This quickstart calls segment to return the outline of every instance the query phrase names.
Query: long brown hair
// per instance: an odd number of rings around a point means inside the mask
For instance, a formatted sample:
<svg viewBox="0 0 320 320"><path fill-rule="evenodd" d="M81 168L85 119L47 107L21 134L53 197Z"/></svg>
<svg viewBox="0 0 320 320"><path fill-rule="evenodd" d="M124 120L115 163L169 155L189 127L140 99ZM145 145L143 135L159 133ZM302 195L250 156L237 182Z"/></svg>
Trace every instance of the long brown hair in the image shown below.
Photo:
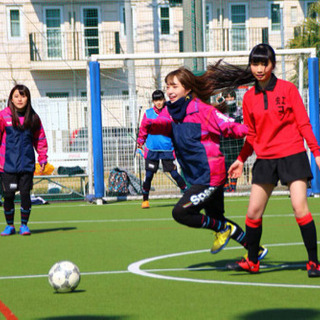
<svg viewBox="0 0 320 320"><path fill-rule="evenodd" d="M23 130L29 129L30 131L34 133L36 131L40 129L41 124L39 116L37 114L32 107L31 102L31 96L30 91L26 86L21 84L16 84L12 89L9 95L8 102L8 107L10 108L12 115L12 123L13 127ZM19 120L18 110L12 101L13 94L17 89L21 95L27 97L27 103L25 107L25 113L24 117L25 117L23 125L22 126Z"/></svg>
<svg viewBox="0 0 320 320"><path fill-rule="evenodd" d="M207 104L210 99L210 97L226 89L231 90L236 88L239 86L253 82L255 80L249 67L244 68L234 65L226 63L220 60L217 63L209 65L205 73L199 76L194 75L191 71L184 67L181 67L169 73L165 78L166 84L172 84L174 76L175 76L186 90L191 90L191 95L198 98Z"/></svg>

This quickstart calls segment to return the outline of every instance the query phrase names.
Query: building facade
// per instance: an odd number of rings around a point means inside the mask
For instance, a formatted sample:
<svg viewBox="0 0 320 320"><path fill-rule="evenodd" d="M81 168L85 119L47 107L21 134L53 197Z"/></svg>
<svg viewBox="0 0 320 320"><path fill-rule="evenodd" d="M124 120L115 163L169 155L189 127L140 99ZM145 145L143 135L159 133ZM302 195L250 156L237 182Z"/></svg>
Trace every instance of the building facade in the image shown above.
<svg viewBox="0 0 320 320"><path fill-rule="evenodd" d="M0 99L6 99L10 89L15 82L24 83L29 86L34 97L86 97L86 70L88 57L93 54L119 54L128 52L128 31L133 33L133 49L135 53L157 52L162 53L183 52L187 37L183 37L184 27L193 17L183 16L183 2L178 0L148 0L131 1L132 26L127 26L125 1L108 0L100 1L85 0L67 1L39 0L33 1L25 0L15 1L5 0L0 3L0 41L2 49L0 53L0 82ZM315 0L281 0L277 1L263 0L207 0L203 5L203 50L213 52L237 51L250 50L256 43L265 42L270 44L275 48L285 47L290 39L294 37L298 27L308 15L312 14L310 9ZM102 95L122 95L128 93L127 69L122 61L105 62L100 65L103 70L102 85ZM145 96L160 85L155 79L160 77L155 74L151 67L140 70L137 65L135 78L137 95ZM190 42L194 35L190 33ZM162 79L166 74L161 74Z"/></svg>

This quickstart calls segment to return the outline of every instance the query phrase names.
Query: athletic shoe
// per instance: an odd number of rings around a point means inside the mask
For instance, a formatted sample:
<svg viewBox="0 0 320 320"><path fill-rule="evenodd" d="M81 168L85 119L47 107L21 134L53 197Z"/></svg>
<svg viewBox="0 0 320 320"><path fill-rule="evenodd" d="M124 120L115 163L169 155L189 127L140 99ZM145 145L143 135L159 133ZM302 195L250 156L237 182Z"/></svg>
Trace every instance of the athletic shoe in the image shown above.
<svg viewBox="0 0 320 320"><path fill-rule="evenodd" d="M24 224L23 223L20 227L19 234L22 235L30 235L31 233L28 226Z"/></svg>
<svg viewBox="0 0 320 320"><path fill-rule="evenodd" d="M232 224L230 222L226 222L225 224L225 228L219 232L217 232L215 233L215 237L212 248L211 249L211 253L214 254L219 252L227 245L229 241L231 236L235 230L236 227Z"/></svg>
<svg viewBox="0 0 320 320"><path fill-rule="evenodd" d="M244 258L240 261L235 261L237 262L227 264L226 267L227 269L237 271L246 271L250 273L258 273L259 271L260 262L258 261L256 264L247 259L244 259Z"/></svg>
<svg viewBox="0 0 320 320"><path fill-rule="evenodd" d="M7 225L4 230L1 234L1 236L8 236L12 235L16 233L16 231L13 225Z"/></svg>
<svg viewBox="0 0 320 320"><path fill-rule="evenodd" d="M144 209L151 207L149 205L149 201L147 200L142 202L142 206L140 206Z"/></svg>
<svg viewBox="0 0 320 320"><path fill-rule="evenodd" d="M259 249L258 255L258 259L259 261L263 259L267 254L268 253L268 249L266 247L262 246L260 246ZM247 252L244 256L244 259L247 259L248 258L248 254Z"/></svg>
<svg viewBox="0 0 320 320"><path fill-rule="evenodd" d="M320 277L320 264L318 263L314 263L316 262L309 261L306 266L308 273L308 277Z"/></svg>

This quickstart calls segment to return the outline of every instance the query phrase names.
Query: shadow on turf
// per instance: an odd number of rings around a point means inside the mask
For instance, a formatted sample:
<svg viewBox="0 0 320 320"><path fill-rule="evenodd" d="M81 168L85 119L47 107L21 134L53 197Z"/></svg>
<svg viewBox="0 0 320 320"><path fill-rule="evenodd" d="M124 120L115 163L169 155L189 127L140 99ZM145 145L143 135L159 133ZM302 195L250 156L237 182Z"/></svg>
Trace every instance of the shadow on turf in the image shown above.
<svg viewBox="0 0 320 320"><path fill-rule="evenodd" d="M54 292L54 294L64 295L73 294L73 295L77 293L82 293L87 291L85 290L77 290L79 289L68 292Z"/></svg>
<svg viewBox="0 0 320 320"><path fill-rule="evenodd" d="M264 320L289 320L296 319L307 320L320 319L320 311L313 309L290 309L284 308L286 309L281 309L263 310L255 311L251 313L237 316L235 319L238 320L257 320L255 319Z"/></svg>
<svg viewBox="0 0 320 320"><path fill-rule="evenodd" d="M104 316L86 315L84 316L80 315L74 316L65 316L51 317L41 318L38 320L90 320L128 320L133 319L132 317L128 316Z"/></svg>
<svg viewBox="0 0 320 320"><path fill-rule="evenodd" d="M291 262L279 261L268 261L268 263L263 262L262 261L259 274L266 273L284 271L293 270L291 271L300 270L306 270L306 262L304 261ZM232 272L233 270L226 269L226 265L231 262L238 261L241 259L236 260L224 260L205 262L197 264L191 265L187 268L190 268L190 271L213 271L211 270L220 271L225 271ZM240 275L248 273L239 272L241 273L236 272Z"/></svg>
<svg viewBox="0 0 320 320"><path fill-rule="evenodd" d="M59 228L41 229L32 230L32 234L43 233L51 232L62 231L68 231L78 229L75 227L63 227Z"/></svg>
<svg viewBox="0 0 320 320"><path fill-rule="evenodd" d="M226 264L230 262L230 260L218 260L220 261L215 261L205 262L188 266L191 270L192 271L212 271L212 269L216 269L221 270L225 269Z"/></svg>
<svg viewBox="0 0 320 320"><path fill-rule="evenodd" d="M172 208L176 205L174 204L152 204L152 206L148 209L157 208L163 208L168 207Z"/></svg>

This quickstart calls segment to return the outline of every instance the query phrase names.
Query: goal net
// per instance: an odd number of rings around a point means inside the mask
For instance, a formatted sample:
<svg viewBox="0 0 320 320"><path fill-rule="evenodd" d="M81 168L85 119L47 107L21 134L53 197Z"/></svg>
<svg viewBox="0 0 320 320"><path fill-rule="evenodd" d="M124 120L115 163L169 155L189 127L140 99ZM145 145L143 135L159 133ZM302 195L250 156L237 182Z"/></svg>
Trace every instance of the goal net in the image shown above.
<svg viewBox="0 0 320 320"><path fill-rule="evenodd" d="M165 92L164 79L169 72L183 66L198 64L208 65L222 59L226 62L246 67L249 54L246 50L239 52L222 52L212 53L206 52L167 54L150 53L140 54L122 54L102 56L93 54L89 60L99 63L99 79L101 99L101 119L103 148L104 180L106 191L106 196L111 196L108 192L108 182L110 171L115 168L119 168L125 171L135 180L136 186L128 196L138 196L145 174L145 165L144 160L134 155L135 143L139 126L142 116L146 109L152 107L151 95L154 90L161 89ZM297 86L307 109L309 105L309 89L303 87L303 65L308 57L315 57L315 49L276 50L278 62L275 72L278 78L290 80L295 78ZM160 169L152 181L153 189L150 193L150 197L175 197L180 196L180 190L169 175ZM243 176L236 182L236 194L247 195L250 190L252 166L255 160L255 154L246 161ZM241 112L242 106L242 99L249 86L236 89L237 106ZM275 188L275 193L287 193L286 189L279 185ZM87 78L88 82L87 88L92 91L92 79L88 71ZM89 177L91 174L93 182L93 162L92 158L89 162ZM224 152L230 153L239 152L231 149ZM90 114L89 119L89 136L91 131ZM89 113L92 106L89 100ZM88 156L93 157L92 149ZM142 107L141 117L138 112ZM235 141L241 146L242 141ZM232 146L228 148L238 149Z"/></svg>

